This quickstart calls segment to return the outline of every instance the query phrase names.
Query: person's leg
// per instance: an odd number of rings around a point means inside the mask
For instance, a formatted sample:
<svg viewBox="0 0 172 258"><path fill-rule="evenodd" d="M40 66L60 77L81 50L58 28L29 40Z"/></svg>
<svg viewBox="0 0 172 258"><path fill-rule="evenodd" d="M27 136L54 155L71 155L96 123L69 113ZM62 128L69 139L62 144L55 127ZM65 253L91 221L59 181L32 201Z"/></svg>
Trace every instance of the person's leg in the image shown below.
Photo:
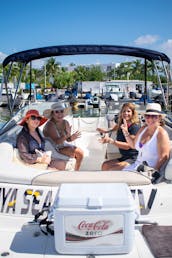
<svg viewBox="0 0 172 258"><path fill-rule="evenodd" d="M115 170L119 171L117 170L121 170L128 165L129 165L129 163L125 161L121 161L121 162L116 159L112 159L114 160L110 160L103 162L102 166L102 170L104 171Z"/></svg>
<svg viewBox="0 0 172 258"><path fill-rule="evenodd" d="M84 156L84 154L83 150L78 147L74 146L66 146L62 148L59 151L60 153L76 159L75 170L79 170L79 169L81 165L82 160Z"/></svg>
<svg viewBox="0 0 172 258"><path fill-rule="evenodd" d="M65 170L66 165L66 161L65 160L57 159L53 159L55 160L51 160L49 167L52 168L54 168L58 170Z"/></svg>
<svg viewBox="0 0 172 258"><path fill-rule="evenodd" d="M83 161L84 154L83 150L77 147L76 146L74 153L76 159L75 170L79 170L81 165L82 159Z"/></svg>

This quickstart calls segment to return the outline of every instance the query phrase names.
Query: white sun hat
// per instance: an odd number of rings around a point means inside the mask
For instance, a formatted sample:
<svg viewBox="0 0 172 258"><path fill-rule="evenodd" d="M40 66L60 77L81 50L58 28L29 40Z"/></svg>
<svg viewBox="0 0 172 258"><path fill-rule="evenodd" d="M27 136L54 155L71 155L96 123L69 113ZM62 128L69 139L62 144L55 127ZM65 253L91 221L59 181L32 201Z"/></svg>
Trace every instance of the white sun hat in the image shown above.
<svg viewBox="0 0 172 258"><path fill-rule="evenodd" d="M162 112L161 105L158 103L150 103L148 104L147 104L145 113L143 114L148 115L162 115L163 117L166 115L164 114L166 113Z"/></svg>
<svg viewBox="0 0 172 258"><path fill-rule="evenodd" d="M44 116L49 119L50 118L51 118L53 110L54 111L59 111L63 110L64 112L64 116L68 115L71 109L70 110L70 106L67 106L67 104L61 101L57 101L59 102L54 103L51 107L50 109L46 109L43 113Z"/></svg>

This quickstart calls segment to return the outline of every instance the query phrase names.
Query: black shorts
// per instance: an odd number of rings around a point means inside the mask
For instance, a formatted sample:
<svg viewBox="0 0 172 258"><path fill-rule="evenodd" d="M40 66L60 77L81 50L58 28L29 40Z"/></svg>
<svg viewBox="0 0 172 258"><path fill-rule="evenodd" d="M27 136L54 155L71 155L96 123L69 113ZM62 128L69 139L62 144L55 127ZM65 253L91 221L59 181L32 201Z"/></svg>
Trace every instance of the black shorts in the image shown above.
<svg viewBox="0 0 172 258"><path fill-rule="evenodd" d="M135 162L136 160L136 156L131 157L127 156L122 156L116 160L120 161L119 162L125 161L131 164Z"/></svg>

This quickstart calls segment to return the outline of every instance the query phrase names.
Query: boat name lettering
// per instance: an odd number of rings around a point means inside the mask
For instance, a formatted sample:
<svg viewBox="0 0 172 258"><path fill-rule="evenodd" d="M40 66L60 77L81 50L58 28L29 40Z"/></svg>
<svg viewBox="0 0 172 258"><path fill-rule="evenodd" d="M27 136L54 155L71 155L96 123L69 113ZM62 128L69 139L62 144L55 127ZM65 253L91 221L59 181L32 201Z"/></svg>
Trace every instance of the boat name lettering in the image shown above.
<svg viewBox="0 0 172 258"><path fill-rule="evenodd" d="M52 191L40 189L39 190L33 189L26 189L6 188L2 187L4 188L0 188L0 212L3 213L16 214L20 214L24 215L25 214L29 214L34 215L44 208L48 207L51 205L52 197Z"/></svg>
<svg viewBox="0 0 172 258"><path fill-rule="evenodd" d="M15 209L17 196L17 192L18 190L14 188L15 189L10 188L8 189L4 188L0 188L0 201L1 205L0 210L2 213L10 213L14 214L15 213Z"/></svg>
<svg viewBox="0 0 172 258"><path fill-rule="evenodd" d="M147 195L148 201L146 206L145 201L145 197L144 193L142 189L131 189L131 194L132 192L133 197L138 203L139 208L140 212L141 215L145 215L149 214L150 211L154 202L157 192L157 189L151 189L151 191L149 195L148 197Z"/></svg>
<svg viewBox="0 0 172 258"><path fill-rule="evenodd" d="M19 214L29 214L34 215L42 209L50 206L53 200L52 197L52 190L47 189L25 188L0 187L0 213ZM141 215L146 215L150 213L151 209L156 197L157 193L157 189L150 189L150 192L145 193L143 189L131 189L131 194L132 192L133 197L138 205ZM83 220L78 226L78 228L87 230L91 230L94 228L101 228L105 229L108 225L107 221L99 221L95 223L89 223Z"/></svg>

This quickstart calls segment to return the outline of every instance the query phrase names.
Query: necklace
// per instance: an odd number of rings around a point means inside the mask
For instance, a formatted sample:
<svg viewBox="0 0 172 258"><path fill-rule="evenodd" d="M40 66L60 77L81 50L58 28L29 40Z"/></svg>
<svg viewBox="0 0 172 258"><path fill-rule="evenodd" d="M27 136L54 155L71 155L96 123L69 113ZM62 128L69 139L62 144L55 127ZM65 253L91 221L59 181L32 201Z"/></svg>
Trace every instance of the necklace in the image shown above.
<svg viewBox="0 0 172 258"><path fill-rule="evenodd" d="M60 138L61 136L65 135L66 130L65 129L65 122L63 119L62 123L58 124L60 123L56 123L58 122L54 120L54 123L57 131L59 135Z"/></svg>
<svg viewBox="0 0 172 258"><path fill-rule="evenodd" d="M139 147L142 148L144 144L141 142L139 142Z"/></svg>

